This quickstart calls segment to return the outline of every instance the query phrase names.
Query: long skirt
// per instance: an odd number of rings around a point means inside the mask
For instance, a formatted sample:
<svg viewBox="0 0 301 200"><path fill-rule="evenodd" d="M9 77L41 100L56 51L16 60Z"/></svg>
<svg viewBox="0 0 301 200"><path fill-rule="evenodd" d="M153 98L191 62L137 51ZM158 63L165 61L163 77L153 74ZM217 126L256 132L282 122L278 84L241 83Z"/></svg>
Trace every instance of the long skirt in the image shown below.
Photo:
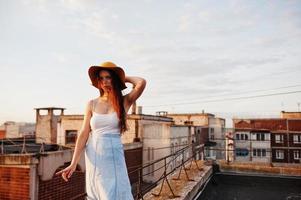
<svg viewBox="0 0 301 200"><path fill-rule="evenodd" d="M124 154L123 146L121 142L120 134L104 134L92 133L89 138L86 147L85 155L86 171L86 184L87 200L133 200L133 196L131 192L131 187L126 166Z"/></svg>

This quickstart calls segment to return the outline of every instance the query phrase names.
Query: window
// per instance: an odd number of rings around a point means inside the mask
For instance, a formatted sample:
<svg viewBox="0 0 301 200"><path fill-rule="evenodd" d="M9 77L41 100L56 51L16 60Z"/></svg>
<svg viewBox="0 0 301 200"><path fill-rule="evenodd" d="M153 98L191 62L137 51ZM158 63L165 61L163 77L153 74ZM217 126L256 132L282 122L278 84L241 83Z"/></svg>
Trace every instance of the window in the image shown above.
<svg viewBox="0 0 301 200"><path fill-rule="evenodd" d="M275 142L278 143L283 143L283 135L277 134L275 136Z"/></svg>
<svg viewBox="0 0 301 200"><path fill-rule="evenodd" d="M297 134L293 135L293 143L301 143L301 135L295 135Z"/></svg>
<svg viewBox="0 0 301 200"><path fill-rule="evenodd" d="M75 144L77 135L77 131L75 130L66 130L65 141L66 144Z"/></svg>
<svg viewBox="0 0 301 200"><path fill-rule="evenodd" d="M239 139L240 135L241 134L236 134L236 140L240 140L240 137Z"/></svg>
<svg viewBox="0 0 301 200"><path fill-rule="evenodd" d="M284 151L282 150L276 150L276 159L284 159Z"/></svg>
<svg viewBox="0 0 301 200"><path fill-rule="evenodd" d="M184 125L193 125L193 121L184 121Z"/></svg>
<svg viewBox="0 0 301 200"><path fill-rule="evenodd" d="M266 149L262 149L262 157L266 157Z"/></svg>
<svg viewBox="0 0 301 200"><path fill-rule="evenodd" d="M214 140L214 128L210 128L210 139L213 140Z"/></svg>
<svg viewBox="0 0 301 200"><path fill-rule="evenodd" d="M294 159L300 159L301 158L300 155L300 151L299 150L295 150L293 151L294 157Z"/></svg>
<svg viewBox="0 0 301 200"><path fill-rule="evenodd" d="M243 133L236 133L236 137L235 135L236 139L237 140L248 140L248 135Z"/></svg>
<svg viewBox="0 0 301 200"><path fill-rule="evenodd" d="M266 157L266 149L253 149L253 156L256 157Z"/></svg>
<svg viewBox="0 0 301 200"><path fill-rule="evenodd" d="M237 148L235 151L236 151L236 156L248 156L249 152L248 149Z"/></svg>
<svg viewBox="0 0 301 200"><path fill-rule="evenodd" d="M260 141L264 141L265 139L265 134L263 133L256 133L256 140Z"/></svg>

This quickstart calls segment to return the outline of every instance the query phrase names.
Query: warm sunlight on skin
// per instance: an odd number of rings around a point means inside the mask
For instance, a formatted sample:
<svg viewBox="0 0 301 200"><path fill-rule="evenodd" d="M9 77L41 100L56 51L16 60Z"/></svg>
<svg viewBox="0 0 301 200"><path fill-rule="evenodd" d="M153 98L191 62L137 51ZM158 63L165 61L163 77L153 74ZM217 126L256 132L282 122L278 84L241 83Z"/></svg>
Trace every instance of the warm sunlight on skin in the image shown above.
<svg viewBox="0 0 301 200"><path fill-rule="evenodd" d="M99 73L98 80L100 84L100 86L105 92L111 90L112 86L112 78L109 72L105 70L101 70Z"/></svg>

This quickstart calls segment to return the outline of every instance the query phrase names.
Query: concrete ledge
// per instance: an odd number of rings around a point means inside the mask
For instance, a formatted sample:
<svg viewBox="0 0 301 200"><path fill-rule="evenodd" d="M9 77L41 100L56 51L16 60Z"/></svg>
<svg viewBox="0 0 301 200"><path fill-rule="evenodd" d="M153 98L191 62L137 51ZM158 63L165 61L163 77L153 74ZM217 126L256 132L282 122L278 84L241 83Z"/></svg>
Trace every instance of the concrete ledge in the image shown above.
<svg viewBox="0 0 301 200"><path fill-rule="evenodd" d="M6 166L15 165L28 165L35 164L39 163L39 160L37 158L33 157L35 154L5 154L0 156L0 165L8 165Z"/></svg>
<svg viewBox="0 0 301 200"><path fill-rule="evenodd" d="M238 162L234 162L228 163L225 161L219 161L218 163L222 172L244 173L253 174L270 174L274 175L301 176L301 165L287 166L289 165L283 166L274 166L270 164L261 164L248 162L246 163Z"/></svg>
<svg viewBox="0 0 301 200"><path fill-rule="evenodd" d="M171 192L166 182L165 182L160 196L154 196L152 193L158 194L160 190L162 182L148 193L144 195L144 199L147 200L162 200L166 199L183 200L192 200L196 195L210 176L212 173L212 167L210 166L205 166L202 161L198 161L198 166L202 168L202 170L201 171L197 169L197 166L193 163L190 170L187 170L188 176L191 179L193 179L193 181L189 181L186 176L184 171L182 170L180 177L180 180L174 180L172 179L178 177L179 169L172 176L168 177L168 180L173 190L173 192L179 197L173 198L173 197ZM188 168L189 164L187 167Z"/></svg>
<svg viewBox="0 0 301 200"><path fill-rule="evenodd" d="M185 200L193 200L194 198L198 193L203 186L209 178L211 175L213 171L211 166L204 166L203 168L204 170L200 177L195 178L196 184L193 184L187 185L186 193L184 198L182 199Z"/></svg>

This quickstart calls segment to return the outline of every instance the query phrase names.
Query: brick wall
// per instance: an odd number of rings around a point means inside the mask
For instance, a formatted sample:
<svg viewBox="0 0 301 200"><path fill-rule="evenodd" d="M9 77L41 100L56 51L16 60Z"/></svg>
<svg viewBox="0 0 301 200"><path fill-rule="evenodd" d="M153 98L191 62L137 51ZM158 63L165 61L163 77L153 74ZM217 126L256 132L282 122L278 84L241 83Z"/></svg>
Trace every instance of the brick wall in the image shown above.
<svg viewBox="0 0 301 200"><path fill-rule="evenodd" d="M29 182L30 170L29 168L13 167L0 167L0 199L3 200L18 200L22 199L23 200L30 199L29 194Z"/></svg>
<svg viewBox="0 0 301 200"><path fill-rule="evenodd" d="M249 121L250 122L242 121L234 121L234 128L237 129L246 129L261 130L263 129L272 131L281 130L287 130L286 119L252 119L247 121Z"/></svg>
<svg viewBox="0 0 301 200"><path fill-rule="evenodd" d="M288 149L280 148L278 149L272 149L272 162L288 163L289 162L288 153ZM276 150L283 150L284 152L284 158L282 159L277 159L276 156Z"/></svg>
<svg viewBox="0 0 301 200"><path fill-rule="evenodd" d="M285 133L271 133L271 145L272 149L274 147L288 147L288 141L287 134ZM283 141L278 143L276 141L276 135L282 135L283 139Z"/></svg>
<svg viewBox="0 0 301 200"><path fill-rule="evenodd" d="M295 143L294 140L294 135L297 136L301 137L301 132L299 133L289 133L289 146L292 147L299 147L297 148L301 149L301 143Z"/></svg>
<svg viewBox="0 0 301 200"><path fill-rule="evenodd" d="M141 166L142 166L142 147L140 148L133 149L127 150L125 150L125 158L128 171L129 175L129 177L131 184L138 182L138 171L134 172L133 172ZM129 173L132 172L134 173Z"/></svg>
<svg viewBox="0 0 301 200"><path fill-rule="evenodd" d="M301 131L301 119L290 119L288 120L289 130L292 131Z"/></svg>
<svg viewBox="0 0 301 200"><path fill-rule="evenodd" d="M300 148L296 148L294 149L289 149L290 163L297 163L301 163L300 160L301 162L301 159L295 159L294 156L294 151L298 151L300 156L301 154L301 149Z"/></svg>
<svg viewBox="0 0 301 200"><path fill-rule="evenodd" d="M6 136L6 131L4 130L0 130L0 139L4 139Z"/></svg>
<svg viewBox="0 0 301 200"><path fill-rule="evenodd" d="M55 176L55 174L51 180L44 181L40 180L39 181L39 192L38 199L45 200L64 200L73 198L81 194L85 194L85 173L80 171L78 168L73 174L67 183L64 181L61 176ZM61 167L56 170L59 171L69 165L65 164L67 165ZM77 198L77 200L82 199L84 199L84 197L80 198Z"/></svg>

